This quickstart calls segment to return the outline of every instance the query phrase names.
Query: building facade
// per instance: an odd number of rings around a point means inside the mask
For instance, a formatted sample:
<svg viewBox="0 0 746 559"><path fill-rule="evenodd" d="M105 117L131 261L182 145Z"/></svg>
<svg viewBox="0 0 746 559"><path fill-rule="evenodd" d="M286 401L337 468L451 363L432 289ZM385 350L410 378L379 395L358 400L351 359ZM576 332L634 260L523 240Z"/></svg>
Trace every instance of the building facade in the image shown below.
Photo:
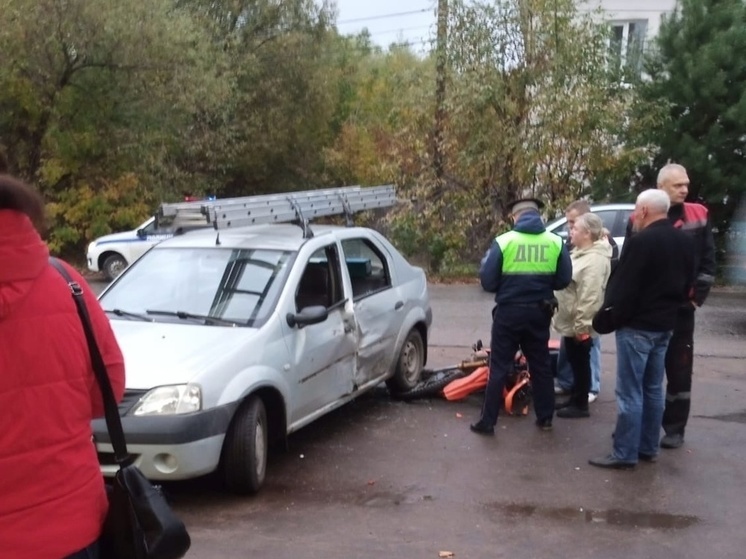
<svg viewBox="0 0 746 559"><path fill-rule="evenodd" d="M609 24L611 28L610 49L617 57L621 65L638 67L641 54L649 45L658 32L663 16L672 12L676 6L678 0L579 0L578 10L585 12L598 12L600 17Z"/></svg>

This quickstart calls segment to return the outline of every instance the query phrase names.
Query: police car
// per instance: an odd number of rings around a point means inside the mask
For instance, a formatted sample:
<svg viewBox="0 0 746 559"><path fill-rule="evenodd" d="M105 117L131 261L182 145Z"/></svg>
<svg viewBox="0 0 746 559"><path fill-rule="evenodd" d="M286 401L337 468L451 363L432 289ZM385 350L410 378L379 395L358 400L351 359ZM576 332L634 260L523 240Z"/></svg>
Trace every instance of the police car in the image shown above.
<svg viewBox="0 0 746 559"><path fill-rule="evenodd" d="M178 234L208 226L204 221L204 217L199 213L204 202L214 202L216 197L210 196L203 200L190 196L185 196L184 202L169 205L187 211L187 218L182 217L175 223L175 215L163 215L159 213L151 217L134 230L106 235L96 239L87 246L87 267L94 272L102 272L109 282L117 277L131 264L155 245Z"/></svg>
<svg viewBox="0 0 746 559"><path fill-rule="evenodd" d="M130 264L136 260L156 244L174 235L173 229L158 227L154 216L143 222L140 226L133 230L106 235L98 238L89 244L87 248L87 267L94 272L102 272L108 280L113 280Z"/></svg>

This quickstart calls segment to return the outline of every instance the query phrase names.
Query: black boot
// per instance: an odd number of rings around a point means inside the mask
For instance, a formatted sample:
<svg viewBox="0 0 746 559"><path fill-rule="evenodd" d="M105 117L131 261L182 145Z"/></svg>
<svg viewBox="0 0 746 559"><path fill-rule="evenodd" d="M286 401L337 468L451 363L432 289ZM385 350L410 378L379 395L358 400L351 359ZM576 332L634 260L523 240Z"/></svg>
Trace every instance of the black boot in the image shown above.
<svg viewBox="0 0 746 559"><path fill-rule="evenodd" d="M475 433L482 435L490 436L494 435L494 428L479 420L479 421L474 424L470 424L470 430Z"/></svg>
<svg viewBox="0 0 746 559"><path fill-rule="evenodd" d="M571 405L561 409L557 411L556 416L562 418L586 418L590 416L589 410L586 407L585 409L578 407L575 405Z"/></svg>

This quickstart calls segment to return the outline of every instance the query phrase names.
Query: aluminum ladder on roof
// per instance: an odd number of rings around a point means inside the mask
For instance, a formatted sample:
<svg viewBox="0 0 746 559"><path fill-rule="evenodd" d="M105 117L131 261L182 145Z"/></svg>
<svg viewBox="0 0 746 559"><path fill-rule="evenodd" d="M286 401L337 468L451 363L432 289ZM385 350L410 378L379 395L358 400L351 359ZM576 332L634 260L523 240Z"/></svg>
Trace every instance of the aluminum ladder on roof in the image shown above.
<svg viewBox="0 0 746 559"><path fill-rule="evenodd" d="M284 223L296 221L303 227L305 236L311 236L307 223L314 218L338 215L346 215L348 225L352 224L351 217L355 212L394 206L396 202L395 188L392 184L372 187L353 186L276 194L251 196L208 201L162 204L157 215L161 218L173 218L174 227L202 225L206 226L211 225L217 230L221 230L238 227L271 223Z"/></svg>

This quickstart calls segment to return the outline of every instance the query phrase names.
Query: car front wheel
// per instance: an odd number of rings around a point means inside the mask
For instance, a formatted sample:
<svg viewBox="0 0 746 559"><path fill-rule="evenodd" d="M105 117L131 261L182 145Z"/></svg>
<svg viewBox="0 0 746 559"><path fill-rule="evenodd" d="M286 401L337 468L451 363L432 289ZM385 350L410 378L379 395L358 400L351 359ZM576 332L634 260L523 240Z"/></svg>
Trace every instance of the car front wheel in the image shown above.
<svg viewBox="0 0 746 559"><path fill-rule="evenodd" d="M228 431L223 448L222 465L223 480L227 489L232 492L240 494L252 494L257 493L264 481L266 472L268 442L266 411L262 401L258 396L253 396L238 410Z"/></svg>
<svg viewBox="0 0 746 559"><path fill-rule="evenodd" d="M102 270L107 279L111 281L121 274L127 266L127 263L123 256L116 254L111 254L106 257L102 265Z"/></svg>
<svg viewBox="0 0 746 559"><path fill-rule="evenodd" d="M416 386L419 382L424 364L425 352L424 343L421 334L416 329L412 329L408 334L403 344L398 357L394 374L387 382L387 386L392 393L398 393L410 390Z"/></svg>

